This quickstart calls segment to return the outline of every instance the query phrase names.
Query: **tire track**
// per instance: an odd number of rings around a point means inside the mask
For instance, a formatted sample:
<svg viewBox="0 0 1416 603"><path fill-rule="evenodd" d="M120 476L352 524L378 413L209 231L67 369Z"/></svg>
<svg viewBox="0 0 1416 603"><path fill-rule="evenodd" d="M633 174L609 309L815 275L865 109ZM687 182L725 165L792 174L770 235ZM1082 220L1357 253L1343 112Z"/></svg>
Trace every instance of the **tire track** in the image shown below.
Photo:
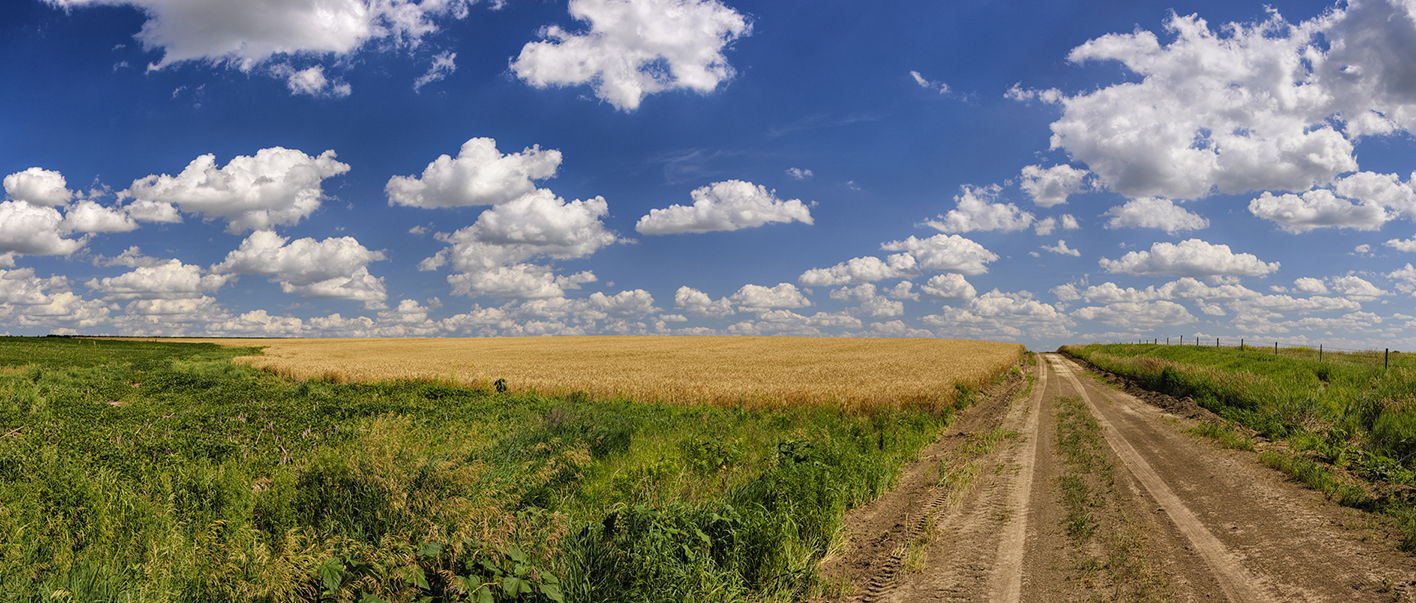
<svg viewBox="0 0 1416 603"><path fill-rule="evenodd" d="M937 506L940 517L927 528L938 530L937 543L930 556L924 573L906 577L898 576L868 601L1018 601L1027 529L1041 401L1047 385L1046 364L1039 358L1034 374L1033 393L1024 401L1010 400L1007 411L992 421L994 428L1018 432L1022 439L1012 445L1003 445L975 461L982 467L997 467L1001 469L979 471L972 486L957 490L949 490ZM1000 597L1011 588L1012 600ZM991 427L977 426L977 432L985 432Z"/></svg>
<svg viewBox="0 0 1416 603"><path fill-rule="evenodd" d="M1104 439L1129 470L1165 511L1203 560L1230 601L1256 602L1271 601L1269 597L1255 588L1256 580L1233 553L1218 540L1100 411L1094 403L1076 374L1080 369L1074 364L1058 355L1049 355L1056 362L1049 363L1076 391L1101 426Z"/></svg>
<svg viewBox="0 0 1416 603"><path fill-rule="evenodd" d="M1003 536L999 543L994 581L993 600L1008 603L1017 603L1021 600L1023 568L1027 530L1027 520L1030 510L1030 505L1039 431L1039 418L1046 388L1049 363L1043 357L1037 357L1038 369L1033 391L1023 412L1027 413L1023 430L1025 441L1019 459L1020 471L1009 501L1009 505L1013 520L1006 526Z"/></svg>

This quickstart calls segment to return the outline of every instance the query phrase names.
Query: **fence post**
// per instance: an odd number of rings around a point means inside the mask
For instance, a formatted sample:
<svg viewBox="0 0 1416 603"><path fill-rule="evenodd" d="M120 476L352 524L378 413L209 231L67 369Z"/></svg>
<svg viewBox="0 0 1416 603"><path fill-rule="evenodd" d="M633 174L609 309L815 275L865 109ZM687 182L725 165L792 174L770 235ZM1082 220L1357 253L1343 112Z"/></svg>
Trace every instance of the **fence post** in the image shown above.
<svg viewBox="0 0 1416 603"><path fill-rule="evenodd" d="M1244 351L1244 340L1245 339L1241 338L1241 352Z"/></svg>
<svg viewBox="0 0 1416 603"><path fill-rule="evenodd" d="M1275 356L1279 355L1278 354L1278 344L1276 341L1274 344L1274 348Z"/></svg>
<svg viewBox="0 0 1416 603"><path fill-rule="evenodd" d="M1388 347L1384 353L1384 369L1389 368L1389 353L1390 351Z"/></svg>
<svg viewBox="0 0 1416 603"><path fill-rule="evenodd" d="M1216 348L1219 348L1220 346L1220 338L1217 337L1216 340Z"/></svg>
<svg viewBox="0 0 1416 603"><path fill-rule="evenodd" d="M1323 351L1323 347L1321 343L1320 345L1320 349L1319 360L1321 363L1322 359Z"/></svg>

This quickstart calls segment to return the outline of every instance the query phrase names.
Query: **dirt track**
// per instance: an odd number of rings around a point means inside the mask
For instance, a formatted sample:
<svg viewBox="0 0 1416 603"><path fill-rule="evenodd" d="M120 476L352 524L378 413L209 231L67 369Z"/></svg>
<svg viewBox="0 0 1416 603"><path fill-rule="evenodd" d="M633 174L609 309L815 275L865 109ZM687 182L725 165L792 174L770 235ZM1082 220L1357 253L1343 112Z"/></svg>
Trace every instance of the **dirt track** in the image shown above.
<svg viewBox="0 0 1416 603"><path fill-rule="evenodd" d="M821 564L835 601L1234 601L1416 601L1416 558L1396 550L1379 519L1337 505L1258 463L1256 453L1222 449L1183 430L1196 422L1140 400L1086 374L1076 363L1057 355L1043 355L1034 369L1031 394L1023 397L1023 381L997 387L989 399L962 413L955 425L907 469L898 489L848 516L844 551Z"/></svg>

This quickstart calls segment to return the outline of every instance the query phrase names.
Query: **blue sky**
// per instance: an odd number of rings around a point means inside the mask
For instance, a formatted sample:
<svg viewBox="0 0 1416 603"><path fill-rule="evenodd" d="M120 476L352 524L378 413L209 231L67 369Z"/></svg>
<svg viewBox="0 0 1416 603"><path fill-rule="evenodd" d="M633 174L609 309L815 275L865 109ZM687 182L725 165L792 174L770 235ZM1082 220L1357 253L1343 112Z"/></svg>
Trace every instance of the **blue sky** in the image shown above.
<svg viewBox="0 0 1416 603"><path fill-rule="evenodd" d="M955 337L1018 341L1040 350L1075 342L1195 336L1353 348L1415 348L1416 216L1416 9L1407 2L932 2L898 3L665 0L479 1L445 0L296 0L277 4L224 0L23 0L0 5L0 272L0 329L13 334L58 333L219 336L451 336L577 334L714 334Z"/></svg>

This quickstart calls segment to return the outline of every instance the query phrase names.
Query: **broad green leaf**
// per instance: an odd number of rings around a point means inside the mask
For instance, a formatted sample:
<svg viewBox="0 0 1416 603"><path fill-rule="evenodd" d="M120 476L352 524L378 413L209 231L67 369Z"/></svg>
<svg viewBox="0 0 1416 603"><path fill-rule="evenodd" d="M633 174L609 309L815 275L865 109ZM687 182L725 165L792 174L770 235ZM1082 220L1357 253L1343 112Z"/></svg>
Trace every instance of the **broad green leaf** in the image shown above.
<svg viewBox="0 0 1416 603"><path fill-rule="evenodd" d="M540 585L541 593L548 598L557 603L564 603L564 598L559 586L548 582Z"/></svg>

